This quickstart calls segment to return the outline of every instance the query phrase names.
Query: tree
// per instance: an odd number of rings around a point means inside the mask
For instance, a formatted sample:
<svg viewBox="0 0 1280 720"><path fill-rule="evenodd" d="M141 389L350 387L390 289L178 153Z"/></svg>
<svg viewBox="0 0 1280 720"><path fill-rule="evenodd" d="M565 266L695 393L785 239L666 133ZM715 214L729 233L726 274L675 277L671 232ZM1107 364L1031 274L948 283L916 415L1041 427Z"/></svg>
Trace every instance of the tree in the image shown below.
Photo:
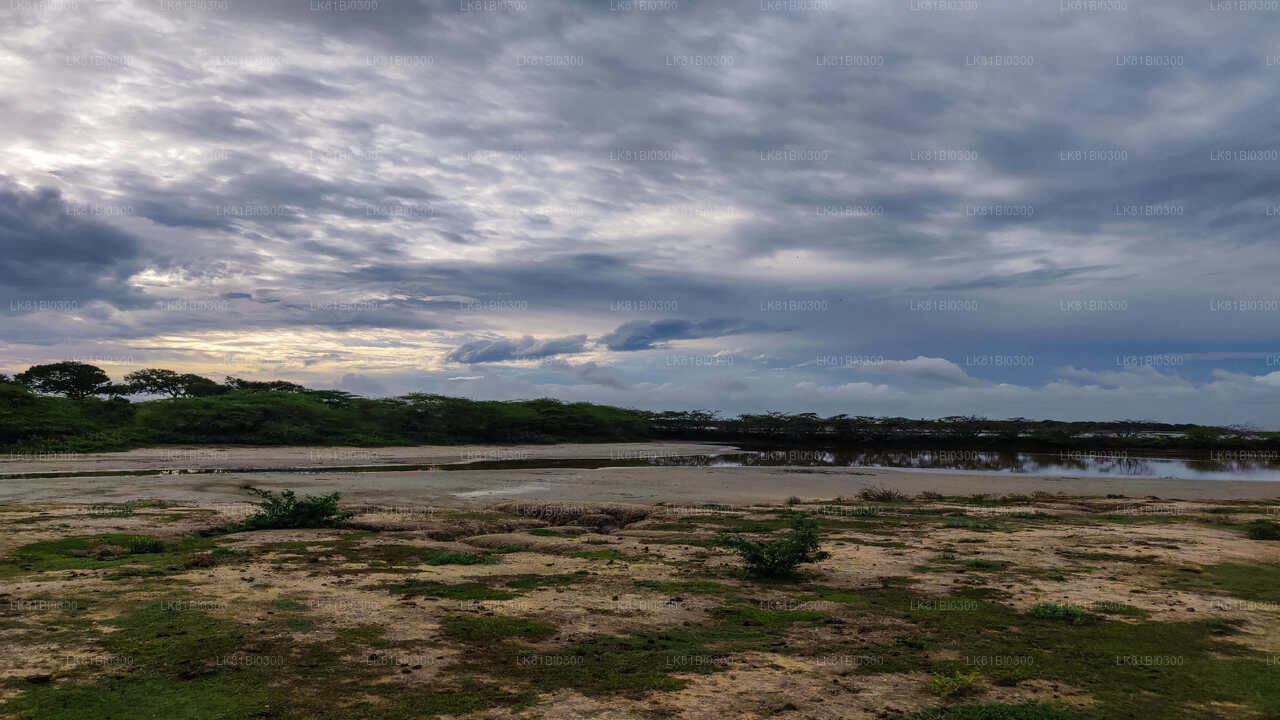
<svg viewBox="0 0 1280 720"><path fill-rule="evenodd" d="M180 374L174 371L165 369L143 369L125 375L125 384L129 386L134 394L161 394L168 395L172 398L176 398L185 393Z"/></svg>
<svg viewBox="0 0 1280 720"><path fill-rule="evenodd" d="M82 399L102 392L110 386L110 380L103 370L95 366L79 362L65 361L63 362L33 366L14 377L18 382L36 392L50 394L60 394L75 399Z"/></svg>
<svg viewBox="0 0 1280 720"><path fill-rule="evenodd" d="M228 376L225 381L225 385L234 390L253 391L270 391L299 392L305 390L303 386L282 380L266 381L254 381Z"/></svg>
<svg viewBox="0 0 1280 720"><path fill-rule="evenodd" d="M129 394L147 393L168 395L172 398L185 397L203 397L221 394L229 390L208 378L194 374L181 374L165 369L144 369L129 374L125 377L126 386L130 388Z"/></svg>
<svg viewBox="0 0 1280 720"><path fill-rule="evenodd" d="M179 381L182 385L186 397L205 397L222 394L228 391L226 387L209 378L193 374L184 374L179 377Z"/></svg>

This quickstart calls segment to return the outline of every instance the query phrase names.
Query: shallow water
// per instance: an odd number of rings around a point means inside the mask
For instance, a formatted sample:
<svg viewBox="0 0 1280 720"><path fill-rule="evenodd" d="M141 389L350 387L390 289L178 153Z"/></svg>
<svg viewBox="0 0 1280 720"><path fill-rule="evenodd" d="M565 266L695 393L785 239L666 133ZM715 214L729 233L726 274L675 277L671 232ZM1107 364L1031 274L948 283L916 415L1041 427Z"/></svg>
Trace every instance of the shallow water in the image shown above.
<svg viewBox="0 0 1280 720"><path fill-rule="evenodd" d="M652 467L829 467L898 468L929 472L968 473L1068 477L1155 477L1206 480L1280 481L1280 454L1263 451L1236 451L1179 456L1146 454L1140 455L1124 451L1042 453L957 450L909 450L877 451L858 449L786 450L748 451L714 454L555 460L537 459L470 462L439 466L443 470L565 468Z"/></svg>

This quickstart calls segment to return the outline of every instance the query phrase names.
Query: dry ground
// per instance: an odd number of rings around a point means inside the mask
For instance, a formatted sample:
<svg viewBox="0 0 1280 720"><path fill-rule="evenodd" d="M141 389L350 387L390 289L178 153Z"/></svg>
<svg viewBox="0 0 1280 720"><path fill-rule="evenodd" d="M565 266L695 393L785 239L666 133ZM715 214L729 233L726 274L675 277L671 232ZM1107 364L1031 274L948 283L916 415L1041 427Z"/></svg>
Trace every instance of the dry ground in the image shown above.
<svg viewBox="0 0 1280 720"><path fill-rule="evenodd" d="M1167 501L1044 496L810 500L789 506L677 506L511 503L482 508L370 507L338 529L223 532L251 506L144 501L118 506L52 503L0 506L0 716L21 718L156 717L410 718L461 715L498 718L1009 718L1159 717L1280 718L1280 542L1248 539L1241 531L1251 519L1277 518L1274 504ZM829 558L790 580L762 580L745 573L738 558L713 542L722 530L766 538L786 533L788 510L818 518ZM160 541L134 547L138 535Z"/></svg>

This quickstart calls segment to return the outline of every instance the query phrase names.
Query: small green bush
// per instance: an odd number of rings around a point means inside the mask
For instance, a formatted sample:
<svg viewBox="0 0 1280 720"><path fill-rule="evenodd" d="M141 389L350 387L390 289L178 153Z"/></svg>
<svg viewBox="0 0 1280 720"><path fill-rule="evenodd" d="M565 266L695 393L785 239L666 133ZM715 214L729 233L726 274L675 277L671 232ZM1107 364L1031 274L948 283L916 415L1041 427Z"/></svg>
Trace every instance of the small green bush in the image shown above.
<svg viewBox="0 0 1280 720"><path fill-rule="evenodd" d="M779 538L771 541L757 541L734 534L722 533L717 537L717 544L731 548L741 556L753 574L766 577L789 577L794 575L799 564L819 562L829 557L829 553L820 550L820 540L817 521L796 513L791 520L791 530Z"/></svg>
<svg viewBox="0 0 1280 720"><path fill-rule="evenodd" d="M981 676L977 673L964 674L957 671L951 675L936 675L931 678L929 685L932 692L944 698L954 698L970 696L982 692Z"/></svg>
<svg viewBox="0 0 1280 720"><path fill-rule="evenodd" d="M1030 610L1030 614L1034 617L1042 619L1056 619L1067 620L1074 625L1083 625L1097 621L1099 616L1087 611L1082 607L1064 604L1043 603L1033 606Z"/></svg>
<svg viewBox="0 0 1280 720"><path fill-rule="evenodd" d="M1250 522L1245 528L1245 533L1248 538L1258 540L1280 540L1280 524L1273 521L1259 519Z"/></svg>
<svg viewBox="0 0 1280 720"><path fill-rule="evenodd" d="M351 517L353 513L340 510L338 506L339 492L321 496L308 495L299 499L293 490L284 490L278 496L270 491L247 486L248 491L262 498L262 502L258 503L259 510L234 527L234 530L287 529L296 528L325 528L334 527Z"/></svg>

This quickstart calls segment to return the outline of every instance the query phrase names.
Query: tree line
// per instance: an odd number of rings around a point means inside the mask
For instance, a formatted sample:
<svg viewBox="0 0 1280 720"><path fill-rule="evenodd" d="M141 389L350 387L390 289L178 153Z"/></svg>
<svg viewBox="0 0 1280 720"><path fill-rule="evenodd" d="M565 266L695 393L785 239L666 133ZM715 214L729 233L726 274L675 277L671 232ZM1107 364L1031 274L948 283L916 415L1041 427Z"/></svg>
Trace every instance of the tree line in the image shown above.
<svg viewBox="0 0 1280 720"><path fill-rule="evenodd" d="M223 384L199 375L155 368L138 370L127 374L122 383L113 383L102 369L90 364L72 361L34 365L11 379L0 373L0 381L17 384L39 393L65 396L74 399L82 399L95 396L120 397L135 395L167 395L172 398L187 397L207 397L238 390L299 392L305 390L304 386L285 381L251 381L228 376Z"/></svg>
<svg viewBox="0 0 1280 720"><path fill-rule="evenodd" d="M97 366L70 361L33 366L11 378L0 375L0 447L38 447L105 450L168 443L209 443L375 445L478 442L517 443L674 439L716 441L756 446L993 448L1043 450L1107 448L1196 449L1258 449L1280 453L1280 434L1241 426L1220 427L1135 420L1075 422L1021 418L993 419L964 415L927 419L837 414L766 412L724 416L714 410L652 411L553 400L477 401L419 392L395 398L366 398L336 390L315 390L285 380L253 381L230 376L220 383L200 375L155 368L133 371L116 384ZM139 395L166 397L148 402L130 402L125 397Z"/></svg>

